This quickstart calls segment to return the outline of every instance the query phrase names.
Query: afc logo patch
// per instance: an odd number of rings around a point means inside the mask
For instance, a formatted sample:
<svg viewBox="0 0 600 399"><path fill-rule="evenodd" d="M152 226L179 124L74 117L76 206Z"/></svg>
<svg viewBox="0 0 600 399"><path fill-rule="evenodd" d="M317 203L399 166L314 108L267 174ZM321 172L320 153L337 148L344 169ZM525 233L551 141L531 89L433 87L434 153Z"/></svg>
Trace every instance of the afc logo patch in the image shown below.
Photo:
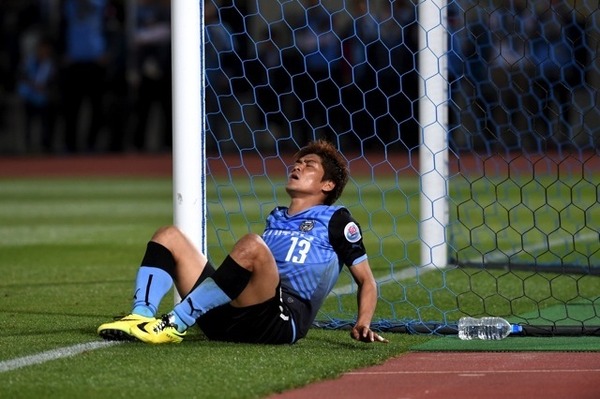
<svg viewBox="0 0 600 399"><path fill-rule="evenodd" d="M299 228L301 232L307 232L313 229L315 224L315 221L313 220L307 220L303 222L302 222Z"/></svg>
<svg viewBox="0 0 600 399"><path fill-rule="evenodd" d="M359 227L353 222L349 222L344 228L344 235L347 240L351 243L355 243L361 239L361 235Z"/></svg>

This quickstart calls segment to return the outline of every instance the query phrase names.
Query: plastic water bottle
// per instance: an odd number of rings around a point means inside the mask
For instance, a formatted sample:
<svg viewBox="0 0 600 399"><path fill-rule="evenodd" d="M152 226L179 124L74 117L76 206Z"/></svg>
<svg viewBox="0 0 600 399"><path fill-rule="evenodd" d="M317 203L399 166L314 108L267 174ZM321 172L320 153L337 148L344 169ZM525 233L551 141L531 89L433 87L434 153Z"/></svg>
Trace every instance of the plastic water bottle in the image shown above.
<svg viewBox="0 0 600 399"><path fill-rule="evenodd" d="M458 335L461 340L470 340L474 339L489 340L499 340L503 339L512 333L517 333L522 331L522 327L516 324L511 325L509 322L502 318L498 317L484 317L480 318L466 317L462 317L458 323Z"/></svg>

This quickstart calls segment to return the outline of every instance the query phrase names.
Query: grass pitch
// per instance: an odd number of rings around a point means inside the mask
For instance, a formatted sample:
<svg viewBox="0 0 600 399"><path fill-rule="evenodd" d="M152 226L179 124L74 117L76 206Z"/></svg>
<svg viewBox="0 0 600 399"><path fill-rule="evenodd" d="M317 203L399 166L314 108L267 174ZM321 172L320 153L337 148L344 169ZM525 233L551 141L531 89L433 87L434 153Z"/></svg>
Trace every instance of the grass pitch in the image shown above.
<svg viewBox="0 0 600 399"><path fill-rule="evenodd" d="M87 179L40 179L0 180L0 375L1 396L13 398L129 397L133 395L217 398L258 398L325 378L332 378L351 369L379 363L433 338L421 335L385 334L391 341L389 345L367 345L350 340L347 331L311 330L307 338L292 346L262 346L208 342L195 328L181 345L159 346L131 343L91 350L30 366L28 360L43 360L48 352L64 354L75 345L100 341L95 332L98 325L130 311L134 278L147 241L158 226L172 223L172 183L170 179L91 178ZM418 180L382 176L375 180L352 180L341 201L361 223L373 270L380 286L380 299L375 319L455 322L463 313L504 315L522 323L599 325L598 276L545 273L539 270L521 271L455 268L403 275L404 271L418 272L419 243L418 222ZM261 177L245 181L228 182L212 181L208 183L208 255L218 266L237 237L248 231L261 233L267 213L277 204L288 204L283 187ZM320 316L352 320L357 305L349 273L344 273L335 289L342 293L329 297ZM483 216L488 231L503 231L505 220ZM520 220L528 224L528 218L511 217L511 228L521 232ZM174 303L168 295L160 311L168 311ZM580 189L582 198L594 197L595 190ZM469 197L488 195L484 187L481 192L468 191ZM593 249L598 247L597 241L578 241ZM596 216L599 208L593 205L586 214ZM476 238L495 240L495 234L480 235ZM15 361L23 366L6 371ZM574 316L573 307L586 309Z"/></svg>
<svg viewBox="0 0 600 399"><path fill-rule="evenodd" d="M72 398L86 396L90 398L121 398L141 395L152 397L258 398L325 378L331 378L349 370L381 362L429 339L429 337L391 334L389 345L367 345L351 340L346 331L312 330L307 338L292 346L262 346L208 342L195 328L181 345L151 346L140 343L127 343L89 351L28 366L27 359L42 360L48 351L59 354L78 344L100 341L95 331L98 325L130 310L133 281L147 241L158 226L172 222L171 180L165 179L98 179L0 180L0 262L2 273L0 285L0 370L15 359L23 362L24 366L0 373L1 396L9 398ZM161 310L166 312L173 303L168 296ZM247 225L239 225L237 229L248 229Z"/></svg>

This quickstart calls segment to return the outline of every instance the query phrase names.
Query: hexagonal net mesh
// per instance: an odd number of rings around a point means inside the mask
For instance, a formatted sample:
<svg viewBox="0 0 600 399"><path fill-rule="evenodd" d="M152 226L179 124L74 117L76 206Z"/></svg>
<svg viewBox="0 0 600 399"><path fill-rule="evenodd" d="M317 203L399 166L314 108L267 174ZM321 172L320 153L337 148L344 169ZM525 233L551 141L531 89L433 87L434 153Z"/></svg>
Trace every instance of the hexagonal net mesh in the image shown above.
<svg viewBox="0 0 600 399"><path fill-rule="evenodd" d="M444 84L437 88L447 95L433 124L443 126L449 162L446 197L449 219L444 231L448 264L424 268L418 253L421 245L419 147L428 126L419 111L423 99L435 93L422 89L427 86L418 61L434 39L419 18L417 1L260 1L208 0L206 6L206 94L209 228L208 253L219 262L236 238L248 231L261 232L264 218L274 205L288 203L282 180L292 153L311 139L326 138L336 143L349 161L352 177L340 202L361 222L370 262L379 285L379 300L374 325L381 330L453 334L459 316L502 316L536 334L598 334L600 323L600 161L598 155L600 112L597 103L600 74L598 51L600 17L595 2L543 1L433 1L448 46L437 67ZM352 324L356 314L356 287L346 270L318 315L317 327L343 328Z"/></svg>

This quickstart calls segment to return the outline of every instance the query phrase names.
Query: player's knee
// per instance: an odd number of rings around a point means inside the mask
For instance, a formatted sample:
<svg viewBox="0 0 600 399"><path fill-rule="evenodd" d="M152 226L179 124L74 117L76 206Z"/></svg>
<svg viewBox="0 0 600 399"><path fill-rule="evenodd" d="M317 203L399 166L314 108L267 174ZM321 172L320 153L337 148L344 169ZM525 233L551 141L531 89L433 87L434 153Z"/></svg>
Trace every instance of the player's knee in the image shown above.
<svg viewBox="0 0 600 399"><path fill-rule="evenodd" d="M254 233L249 233L240 238L234 247L232 254L236 259L251 259L262 256L265 252L269 252L269 250L261 236Z"/></svg>
<svg viewBox="0 0 600 399"><path fill-rule="evenodd" d="M180 240L183 236L182 232L175 226L171 225L167 226L159 227L152 237L152 241L158 242L168 248L172 247L173 244Z"/></svg>
<svg viewBox="0 0 600 399"><path fill-rule="evenodd" d="M245 248L263 249L261 248L267 249L266 243L264 241L260 235L253 233L247 233L239 240L241 245L242 243Z"/></svg>

